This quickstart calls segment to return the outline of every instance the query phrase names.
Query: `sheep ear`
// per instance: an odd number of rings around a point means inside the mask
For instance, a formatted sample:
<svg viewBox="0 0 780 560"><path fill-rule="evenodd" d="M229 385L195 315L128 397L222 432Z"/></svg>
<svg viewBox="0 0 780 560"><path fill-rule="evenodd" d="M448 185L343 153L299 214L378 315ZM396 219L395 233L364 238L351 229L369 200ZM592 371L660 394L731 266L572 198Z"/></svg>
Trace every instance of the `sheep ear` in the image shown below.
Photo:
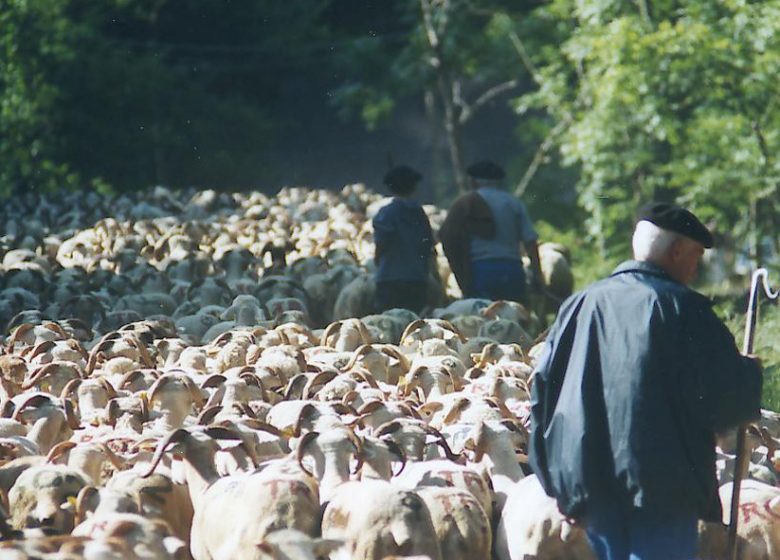
<svg viewBox="0 0 780 560"><path fill-rule="evenodd" d="M313 547L313 551L316 557L325 557L334 551L345 545L345 541L340 539L331 539L319 538L314 541Z"/></svg>

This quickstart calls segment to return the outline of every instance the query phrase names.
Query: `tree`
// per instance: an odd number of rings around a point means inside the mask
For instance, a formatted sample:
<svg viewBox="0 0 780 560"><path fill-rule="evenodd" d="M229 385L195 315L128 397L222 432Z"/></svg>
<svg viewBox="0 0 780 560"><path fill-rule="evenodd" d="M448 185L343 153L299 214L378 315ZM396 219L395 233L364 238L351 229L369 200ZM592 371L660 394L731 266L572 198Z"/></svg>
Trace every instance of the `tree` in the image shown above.
<svg viewBox="0 0 780 560"><path fill-rule="evenodd" d="M343 107L358 108L369 127L374 126L392 113L397 100L407 95L424 95L431 124L444 132L454 182L460 192L466 188L461 134L463 128L488 103L510 91L518 91L529 78L506 31L507 22L529 10L527 6L515 7L515 2L456 0L419 0L415 2L397 3L397 19L404 26L379 42L357 41L346 56L347 65L355 69L351 78L340 87L335 101Z"/></svg>
<svg viewBox="0 0 780 560"><path fill-rule="evenodd" d="M520 108L545 110L558 130L556 141L566 164L579 166L578 198L589 214L588 229L605 253L624 248L625 232L639 204L653 199L674 200L692 206L701 216L744 238L749 228L757 238L769 232L777 240L780 164L774 156L778 149L780 116L776 79L780 64L780 3L737 0L678 2L669 0L626 2L557 0L535 11L534 19L559 31L532 53L538 68L538 88L517 101Z"/></svg>

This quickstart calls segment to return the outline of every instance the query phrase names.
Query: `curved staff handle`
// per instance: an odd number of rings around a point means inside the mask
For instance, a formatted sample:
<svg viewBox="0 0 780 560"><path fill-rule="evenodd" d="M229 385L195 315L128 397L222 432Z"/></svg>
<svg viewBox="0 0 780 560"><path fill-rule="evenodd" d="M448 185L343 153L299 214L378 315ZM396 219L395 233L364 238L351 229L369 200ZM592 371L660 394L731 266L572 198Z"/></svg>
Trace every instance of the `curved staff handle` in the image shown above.
<svg viewBox="0 0 780 560"><path fill-rule="evenodd" d="M737 453L735 461L730 512L730 522L728 532L727 560L737 560L737 530L739 519L739 506L742 472L746 469L749 456L746 449L746 437L747 425L740 425L737 429ZM780 293L772 291L768 283L768 270L761 268L754 272L752 277L747 314L746 328L743 343L743 354L747 355L753 352L755 330L757 319L759 291L759 281L765 295L771 300L779 299Z"/></svg>

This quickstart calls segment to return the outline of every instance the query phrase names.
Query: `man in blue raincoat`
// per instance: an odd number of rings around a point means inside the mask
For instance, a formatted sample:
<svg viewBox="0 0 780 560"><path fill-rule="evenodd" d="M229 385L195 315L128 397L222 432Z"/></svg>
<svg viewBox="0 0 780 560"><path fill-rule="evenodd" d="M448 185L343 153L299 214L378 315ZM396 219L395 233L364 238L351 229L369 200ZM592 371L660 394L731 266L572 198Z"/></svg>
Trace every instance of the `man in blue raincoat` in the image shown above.
<svg viewBox="0 0 780 560"><path fill-rule="evenodd" d="M715 467L715 434L760 415L761 369L758 359L741 355L731 334L713 312L709 299L689 288L704 249L712 246L712 235L692 213L675 205L655 203L642 209L633 236L634 260L624 262L608 277L571 296L560 309L535 372L532 394L531 466L548 494L556 498L561 513L582 523L599 560L692 560L696 558L697 520L722 521Z"/></svg>

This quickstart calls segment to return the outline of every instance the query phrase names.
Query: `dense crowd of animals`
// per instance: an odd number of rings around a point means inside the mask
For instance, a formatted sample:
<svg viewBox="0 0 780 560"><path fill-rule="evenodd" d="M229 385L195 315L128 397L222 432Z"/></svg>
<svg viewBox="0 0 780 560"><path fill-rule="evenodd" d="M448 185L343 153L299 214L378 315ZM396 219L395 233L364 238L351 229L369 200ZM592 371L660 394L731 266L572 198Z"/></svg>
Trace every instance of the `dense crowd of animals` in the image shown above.
<svg viewBox="0 0 780 560"><path fill-rule="evenodd" d="M157 189L147 193L109 197L87 192L21 196L7 201L0 212L6 230L0 241L0 324L5 326L0 357L0 557L12 559L383 559L391 558L537 560L592 559L583 530L562 517L527 467L525 456L533 366L542 348L544 313L512 302L462 299L440 249L430 276L429 305L421 316L400 309L374 313L371 217L385 200L357 185L335 192L289 188L274 196ZM753 456L741 506L744 560L780 558L780 493L774 456L780 436L780 419L769 411L752 429ZM560 299L572 291L570 254L560 245L545 244L541 253L546 289ZM702 558L717 558L726 543L721 525L701 525ZM734 443L724 436L719 469L727 502ZM426 206L435 231L444 211Z"/></svg>

